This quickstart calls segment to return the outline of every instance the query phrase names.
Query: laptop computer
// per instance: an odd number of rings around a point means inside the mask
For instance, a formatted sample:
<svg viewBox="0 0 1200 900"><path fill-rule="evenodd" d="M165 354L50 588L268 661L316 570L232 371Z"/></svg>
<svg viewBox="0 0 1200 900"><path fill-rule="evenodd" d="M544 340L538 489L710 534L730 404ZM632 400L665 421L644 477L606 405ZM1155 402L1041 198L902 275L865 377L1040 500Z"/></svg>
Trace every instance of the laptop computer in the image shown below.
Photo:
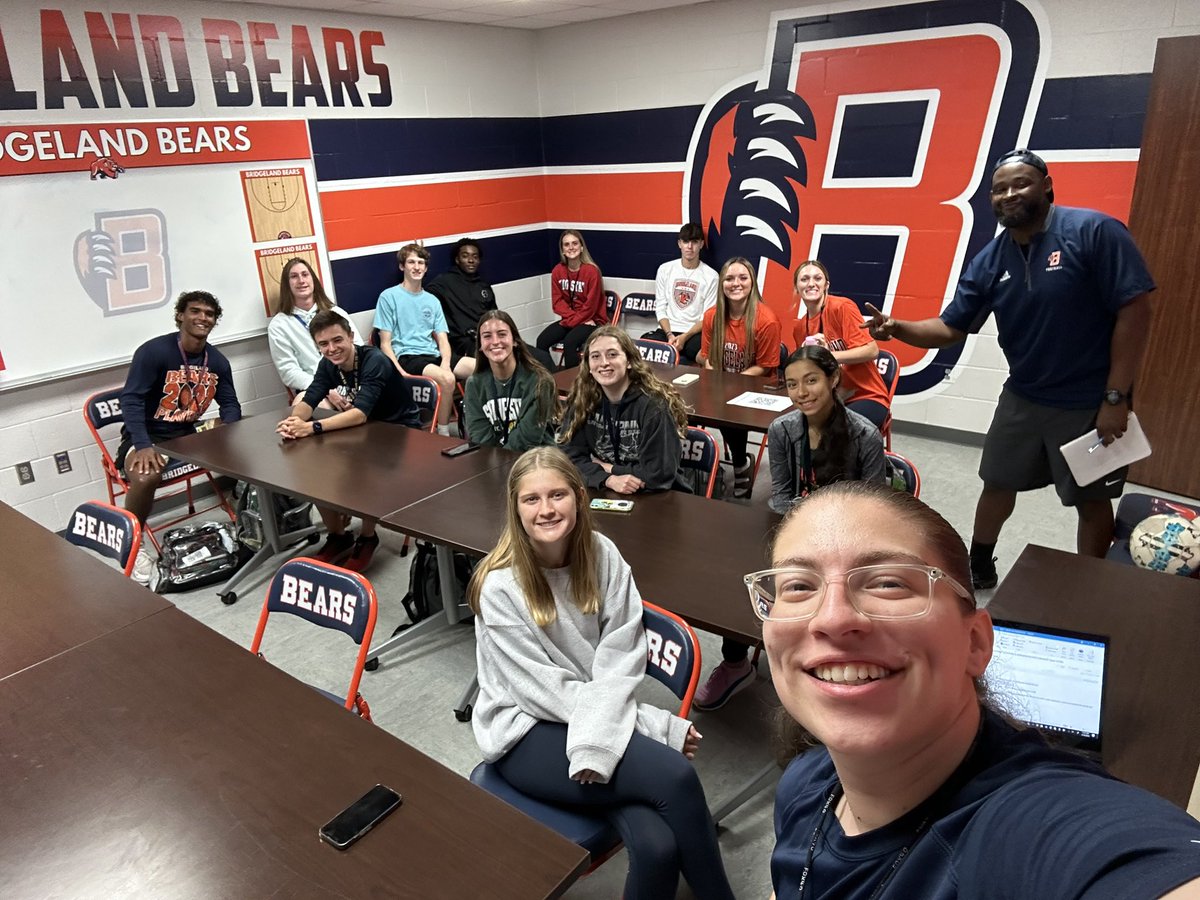
<svg viewBox="0 0 1200 900"><path fill-rule="evenodd" d="M1109 641L1107 637L1042 626L994 620L995 646L987 677L989 687L1001 707L1013 717L1040 730L1053 742L1076 749L1097 760L1102 758L1105 689Z"/></svg>

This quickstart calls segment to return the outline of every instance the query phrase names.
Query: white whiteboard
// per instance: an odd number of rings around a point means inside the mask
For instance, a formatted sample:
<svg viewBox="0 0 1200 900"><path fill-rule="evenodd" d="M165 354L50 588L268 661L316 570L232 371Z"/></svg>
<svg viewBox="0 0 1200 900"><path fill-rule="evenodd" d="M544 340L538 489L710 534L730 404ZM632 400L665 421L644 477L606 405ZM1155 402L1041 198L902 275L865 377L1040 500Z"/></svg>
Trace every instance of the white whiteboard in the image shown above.
<svg viewBox="0 0 1200 900"><path fill-rule="evenodd" d="M309 242L317 244L321 271L329 273L312 161L288 161L130 169L117 178L92 180L85 171L0 178L0 308L8 325L0 331L0 390L127 363L137 346L153 336L174 330L173 304L181 291L201 289L217 295L225 312L211 338L216 345L265 332L267 318L255 249ZM252 239L240 172L277 166L303 169L315 236L255 244ZM123 261L142 253L146 266L122 266L126 280L113 297L102 284L104 264L89 258L88 247L100 246L100 259L107 241L125 242ZM79 242L85 232L113 231L112 222L149 223L149 237L137 229ZM162 265L155 246L139 250L139 242L153 241L156 223L163 227ZM157 301L166 283L166 300L154 307L137 306L138 298ZM90 293L76 270L90 271Z"/></svg>

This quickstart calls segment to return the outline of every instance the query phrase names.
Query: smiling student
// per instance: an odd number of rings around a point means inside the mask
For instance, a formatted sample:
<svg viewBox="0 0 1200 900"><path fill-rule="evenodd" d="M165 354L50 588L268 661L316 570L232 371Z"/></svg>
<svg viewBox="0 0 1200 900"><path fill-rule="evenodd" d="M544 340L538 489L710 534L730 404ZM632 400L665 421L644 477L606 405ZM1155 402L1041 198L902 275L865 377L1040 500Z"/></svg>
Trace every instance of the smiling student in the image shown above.
<svg viewBox="0 0 1200 900"><path fill-rule="evenodd" d="M191 434L215 397L223 424L241 419L241 407L234 388L230 364L224 355L207 341L222 315L221 302L211 293L197 290L180 293L173 309L177 331L148 340L136 349L119 399L124 421L114 462L130 483L124 505L144 525L153 505L155 492L174 462L156 451L154 442ZM138 583L148 583L155 562L147 546L143 546L131 575Z"/></svg>
<svg viewBox="0 0 1200 900"><path fill-rule="evenodd" d="M776 897L797 900L866 900L871 897L931 900L1027 900L1031 898L1194 898L1200 895L1200 823L1159 797L1117 780L1082 756L1050 747L1036 730L1018 728L988 705L983 681L994 644L989 613L975 606L967 549L950 523L913 496L876 483L847 481L824 488L800 502L777 532L771 554L772 568L744 576L753 610L763 621L763 635L775 688L794 729L787 743L801 753L790 763L777 788L771 876Z"/></svg>
<svg viewBox="0 0 1200 900"><path fill-rule="evenodd" d="M419 411L402 376L383 352L371 346L356 346L347 320L335 311L327 310L317 313L310 325L310 334L322 357L308 391L293 405L292 414L277 424L276 431L286 440L299 440L330 431L359 426L370 420L389 422L415 428L421 427ZM361 531L357 539L349 530L349 517L333 509L317 507L328 533L326 541L313 558L361 572L369 565L379 544L375 519L363 518ZM335 388L350 402L348 408L321 420L313 420L313 410Z"/></svg>
<svg viewBox="0 0 1200 900"><path fill-rule="evenodd" d="M573 228L562 232L559 239L560 261L553 269L551 275L551 300L554 313L559 316L559 321L548 325L539 335L536 343L538 348L547 352L560 341L563 347L561 369L570 368L579 365L579 349L590 334L608 321L601 271L592 258L581 233Z"/></svg>
<svg viewBox="0 0 1200 900"><path fill-rule="evenodd" d="M495 549L480 562L469 584L466 598L474 614L480 694L471 717L474 734L486 761L494 763L505 780L525 794L552 803L593 808L607 817L628 849L629 870L622 895L630 900L659 900L675 896L680 873L700 900L732 898L703 789L691 763L702 737L689 721L633 698L647 666L647 644L642 622L642 603L629 567L610 540L593 530L586 489L575 466L556 448L540 447L521 455L508 478L506 526Z"/></svg>
<svg viewBox="0 0 1200 900"><path fill-rule="evenodd" d="M322 358L309 332L309 325L318 312L332 310L346 318L355 344L364 343L352 319L327 295L319 278L305 259L294 257L285 263L281 273L278 311L268 323L267 335L272 361L284 385L299 396L305 393ZM335 389L322 401L325 406L340 410L349 408L349 402Z"/></svg>
<svg viewBox="0 0 1200 900"><path fill-rule="evenodd" d="M701 226L695 223L686 223L680 230L677 242L680 257L664 263L657 270L655 284L655 314L660 327L641 336L646 339L664 341L677 349L684 363L693 363L701 348L701 330L704 313L715 306L718 280L717 272L699 258L704 245L704 235Z"/></svg>
<svg viewBox="0 0 1200 900"><path fill-rule="evenodd" d="M878 345L865 330L863 316L857 304L851 299L830 294L830 282L827 268L818 259L803 261L795 270L793 276L794 289L805 314L793 324L793 338L797 349L809 342L828 349L841 367L841 379L838 389L848 408L867 418L878 428L882 428L889 413L888 390L874 361L879 355Z"/></svg>
<svg viewBox="0 0 1200 900"><path fill-rule="evenodd" d="M511 316L504 311L492 310L480 317L475 328L479 341L475 372L467 382L464 406L468 440L476 444L505 447L518 452L554 442L553 427L557 404L557 394L553 380L548 371L532 357Z"/></svg>
<svg viewBox="0 0 1200 900"><path fill-rule="evenodd" d="M570 392L559 441L580 470L588 488L604 487L622 494L671 489L692 492L681 469L682 438L687 428L687 410L676 389L655 376L626 331L610 324L597 329L584 344L582 364Z"/></svg>
<svg viewBox="0 0 1200 900"><path fill-rule="evenodd" d="M402 283L380 293L376 309L375 326L379 331L380 347L402 374L426 376L438 383L443 399L439 407L437 427L440 434L449 435L456 379L467 379L474 370L474 356L460 356L452 350L448 336L448 326L439 300L422 288L430 254L421 243L409 243L399 249L397 257L403 277Z"/></svg>
<svg viewBox="0 0 1200 900"><path fill-rule="evenodd" d="M704 314L702 329L702 345L697 361L707 368L749 375L772 375L780 363L780 325L777 317L762 301L753 267L747 259L736 257L726 262L720 272L716 306ZM734 470L734 497L747 498L752 490L753 463L747 452L748 433L746 429L724 427L720 430L730 454Z"/></svg>

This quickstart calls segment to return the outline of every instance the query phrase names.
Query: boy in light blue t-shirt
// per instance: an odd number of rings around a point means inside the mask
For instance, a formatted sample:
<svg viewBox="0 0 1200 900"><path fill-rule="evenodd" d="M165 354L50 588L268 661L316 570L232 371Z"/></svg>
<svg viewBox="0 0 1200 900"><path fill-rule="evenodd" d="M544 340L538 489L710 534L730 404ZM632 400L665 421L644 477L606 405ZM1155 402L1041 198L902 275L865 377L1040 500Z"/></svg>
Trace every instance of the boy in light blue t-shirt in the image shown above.
<svg viewBox="0 0 1200 900"><path fill-rule="evenodd" d="M449 422L456 380L465 380L474 372L474 358L453 356L449 341L447 324L439 301L421 287L430 255L422 245L411 242L398 251L397 258L404 282L382 292L377 303L374 326L379 332L381 349L395 364L402 374L427 376L437 382L443 398L438 415L438 432L444 434L450 434Z"/></svg>

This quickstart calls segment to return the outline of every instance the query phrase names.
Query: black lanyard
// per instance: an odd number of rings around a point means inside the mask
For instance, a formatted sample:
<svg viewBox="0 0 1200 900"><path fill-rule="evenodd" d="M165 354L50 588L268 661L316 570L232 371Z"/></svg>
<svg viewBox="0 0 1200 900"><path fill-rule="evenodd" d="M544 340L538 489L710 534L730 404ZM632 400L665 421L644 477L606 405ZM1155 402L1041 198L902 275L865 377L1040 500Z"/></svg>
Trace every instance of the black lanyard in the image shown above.
<svg viewBox="0 0 1200 900"><path fill-rule="evenodd" d="M801 418L802 431L801 448L801 470L798 474L798 479L796 499L805 497L817 488L815 472L813 468L811 446L809 436L808 418L802 413Z"/></svg>
<svg viewBox="0 0 1200 900"><path fill-rule="evenodd" d="M824 832L830 811L844 792L839 780L828 796L823 806L819 820L813 832L798 890L797 900L802 900L805 894L808 877L811 871L817 845ZM901 849L883 878L870 895L868 900L876 900L890 882L900 867L910 854L912 848L928 829L933 820L932 810L920 823L908 841Z"/></svg>
<svg viewBox="0 0 1200 900"><path fill-rule="evenodd" d="M497 435L500 445L505 446L509 437L510 429L510 414L513 394L517 377L517 369L514 369L513 373L509 380L505 402L502 407L498 391L498 383L493 372L491 383L491 393L497 419L501 417L501 407L503 410L503 419L499 422L493 422L493 429Z"/></svg>
<svg viewBox="0 0 1200 900"><path fill-rule="evenodd" d="M614 419L612 413L612 405L605 396L601 401L602 405L602 413L604 417L608 434L612 445L613 465L618 465L621 463L620 452L620 435L618 425Z"/></svg>
<svg viewBox="0 0 1200 900"><path fill-rule="evenodd" d="M355 346L355 364L351 374L351 378L347 379L346 372L339 366L335 366L342 384L342 393L346 400L352 403L355 399L360 385L359 370L361 362L361 355L362 347Z"/></svg>
<svg viewBox="0 0 1200 900"><path fill-rule="evenodd" d="M188 354L183 350L181 337L177 337L177 345L181 354L182 364L182 369L185 378L190 387L198 383L198 376L193 371L188 359ZM208 352L206 346L204 352L199 375L207 374L208 369Z"/></svg>
<svg viewBox="0 0 1200 900"><path fill-rule="evenodd" d="M910 854L913 847L950 805L957 794L976 773L978 764L973 761L983 727L984 721L982 713L976 734L963 762L951 776L925 803L926 814L907 842L901 849L881 881L871 893L868 900L877 900ZM805 894L808 878L812 870L816 848L825 830L830 811L843 793L841 782L837 779L825 802L813 831L798 889L797 900L802 900Z"/></svg>

